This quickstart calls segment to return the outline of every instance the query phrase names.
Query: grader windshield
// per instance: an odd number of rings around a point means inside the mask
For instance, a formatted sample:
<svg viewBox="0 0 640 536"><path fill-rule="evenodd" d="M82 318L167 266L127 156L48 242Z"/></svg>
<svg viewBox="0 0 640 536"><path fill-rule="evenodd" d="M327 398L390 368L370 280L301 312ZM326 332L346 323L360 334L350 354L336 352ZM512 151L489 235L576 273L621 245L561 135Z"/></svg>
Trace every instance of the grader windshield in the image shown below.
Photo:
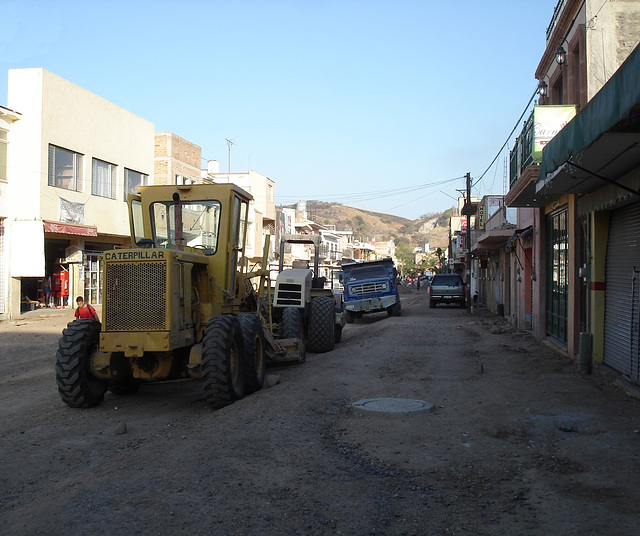
<svg viewBox="0 0 640 536"><path fill-rule="evenodd" d="M218 246L218 239L220 223L220 202L216 200L206 200L202 201L165 201L152 203L150 207L153 239L155 247L171 248L175 245L187 246L202 249L206 255L212 255L216 253Z"/></svg>

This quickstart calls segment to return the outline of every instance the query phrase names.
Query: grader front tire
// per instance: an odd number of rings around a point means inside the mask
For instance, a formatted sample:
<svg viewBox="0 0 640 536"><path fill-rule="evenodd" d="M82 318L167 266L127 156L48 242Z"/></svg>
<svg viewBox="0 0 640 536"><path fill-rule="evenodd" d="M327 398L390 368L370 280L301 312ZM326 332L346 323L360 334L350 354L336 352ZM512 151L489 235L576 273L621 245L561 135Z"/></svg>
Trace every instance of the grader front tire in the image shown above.
<svg viewBox="0 0 640 536"><path fill-rule="evenodd" d="M306 359L306 348L304 340L304 327L300 309L293 307L288 307L282 310L282 321L280 335L282 339L298 339L300 343L298 350L298 363L304 363Z"/></svg>
<svg viewBox="0 0 640 536"><path fill-rule="evenodd" d="M97 406L104 398L108 383L93 376L90 371L91 356L98 350L100 323L90 319L81 319L69 323L63 331L62 336L59 340L59 347L56 353L56 381L59 394L64 403L71 407L80 408L87 408Z"/></svg>
<svg viewBox="0 0 640 536"><path fill-rule="evenodd" d="M286 339L295 338L302 340L304 340L304 333L300 309L293 307L288 307L282 310L282 320L281 337Z"/></svg>

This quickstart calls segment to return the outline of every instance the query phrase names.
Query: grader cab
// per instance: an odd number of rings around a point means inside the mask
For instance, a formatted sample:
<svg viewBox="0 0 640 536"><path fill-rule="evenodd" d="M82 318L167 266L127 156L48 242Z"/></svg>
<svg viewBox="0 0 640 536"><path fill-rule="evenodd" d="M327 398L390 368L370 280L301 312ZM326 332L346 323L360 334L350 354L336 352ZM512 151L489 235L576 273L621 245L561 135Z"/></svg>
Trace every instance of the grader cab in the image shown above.
<svg viewBox="0 0 640 536"><path fill-rule="evenodd" d="M142 382L188 378L202 379L206 402L213 408L222 407L263 386L267 362L304 362L305 352L302 340L291 335L272 314L270 285L266 265L267 242L261 267L249 271L244 252L251 195L234 184L208 184L202 185L153 186L139 187L139 194L128 196L132 244L130 248L108 251L103 254L103 296L102 325L90 319L71 322L63 332L56 355L56 376L59 394L66 404L73 407L93 407L102 401L107 390L121 394L136 392Z"/></svg>

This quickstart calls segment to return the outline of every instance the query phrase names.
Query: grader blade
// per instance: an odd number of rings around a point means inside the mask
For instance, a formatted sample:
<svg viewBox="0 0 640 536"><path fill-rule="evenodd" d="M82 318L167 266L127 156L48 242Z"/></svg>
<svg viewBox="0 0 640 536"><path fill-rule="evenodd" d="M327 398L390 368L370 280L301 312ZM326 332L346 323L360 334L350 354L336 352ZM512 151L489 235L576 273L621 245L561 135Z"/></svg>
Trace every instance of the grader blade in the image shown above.
<svg viewBox="0 0 640 536"><path fill-rule="evenodd" d="M287 363L296 364L304 363L306 356L304 344L300 339L281 339L276 342L278 348L278 352L274 354L271 361L272 363L283 364Z"/></svg>
<svg viewBox="0 0 640 536"><path fill-rule="evenodd" d="M264 330L265 340L267 343L267 356L269 364L299 364L304 363L306 356L305 346L303 341L297 338L285 339L275 339L269 330Z"/></svg>

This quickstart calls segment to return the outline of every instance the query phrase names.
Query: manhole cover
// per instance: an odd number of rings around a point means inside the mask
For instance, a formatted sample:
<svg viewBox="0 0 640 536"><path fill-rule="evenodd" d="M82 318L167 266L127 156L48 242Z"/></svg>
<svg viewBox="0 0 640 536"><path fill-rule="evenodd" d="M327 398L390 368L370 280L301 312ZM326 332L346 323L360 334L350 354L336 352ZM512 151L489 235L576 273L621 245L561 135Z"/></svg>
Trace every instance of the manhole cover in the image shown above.
<svg viewBox="0 0 640 536"><path fill-rule="evenodd" d="M379 412L402 413L425 411L432 411L434 408L433 404L422 400L395 398L374 398L372 399L365 399L354 402L353 406L360 409Z"/></svg>

